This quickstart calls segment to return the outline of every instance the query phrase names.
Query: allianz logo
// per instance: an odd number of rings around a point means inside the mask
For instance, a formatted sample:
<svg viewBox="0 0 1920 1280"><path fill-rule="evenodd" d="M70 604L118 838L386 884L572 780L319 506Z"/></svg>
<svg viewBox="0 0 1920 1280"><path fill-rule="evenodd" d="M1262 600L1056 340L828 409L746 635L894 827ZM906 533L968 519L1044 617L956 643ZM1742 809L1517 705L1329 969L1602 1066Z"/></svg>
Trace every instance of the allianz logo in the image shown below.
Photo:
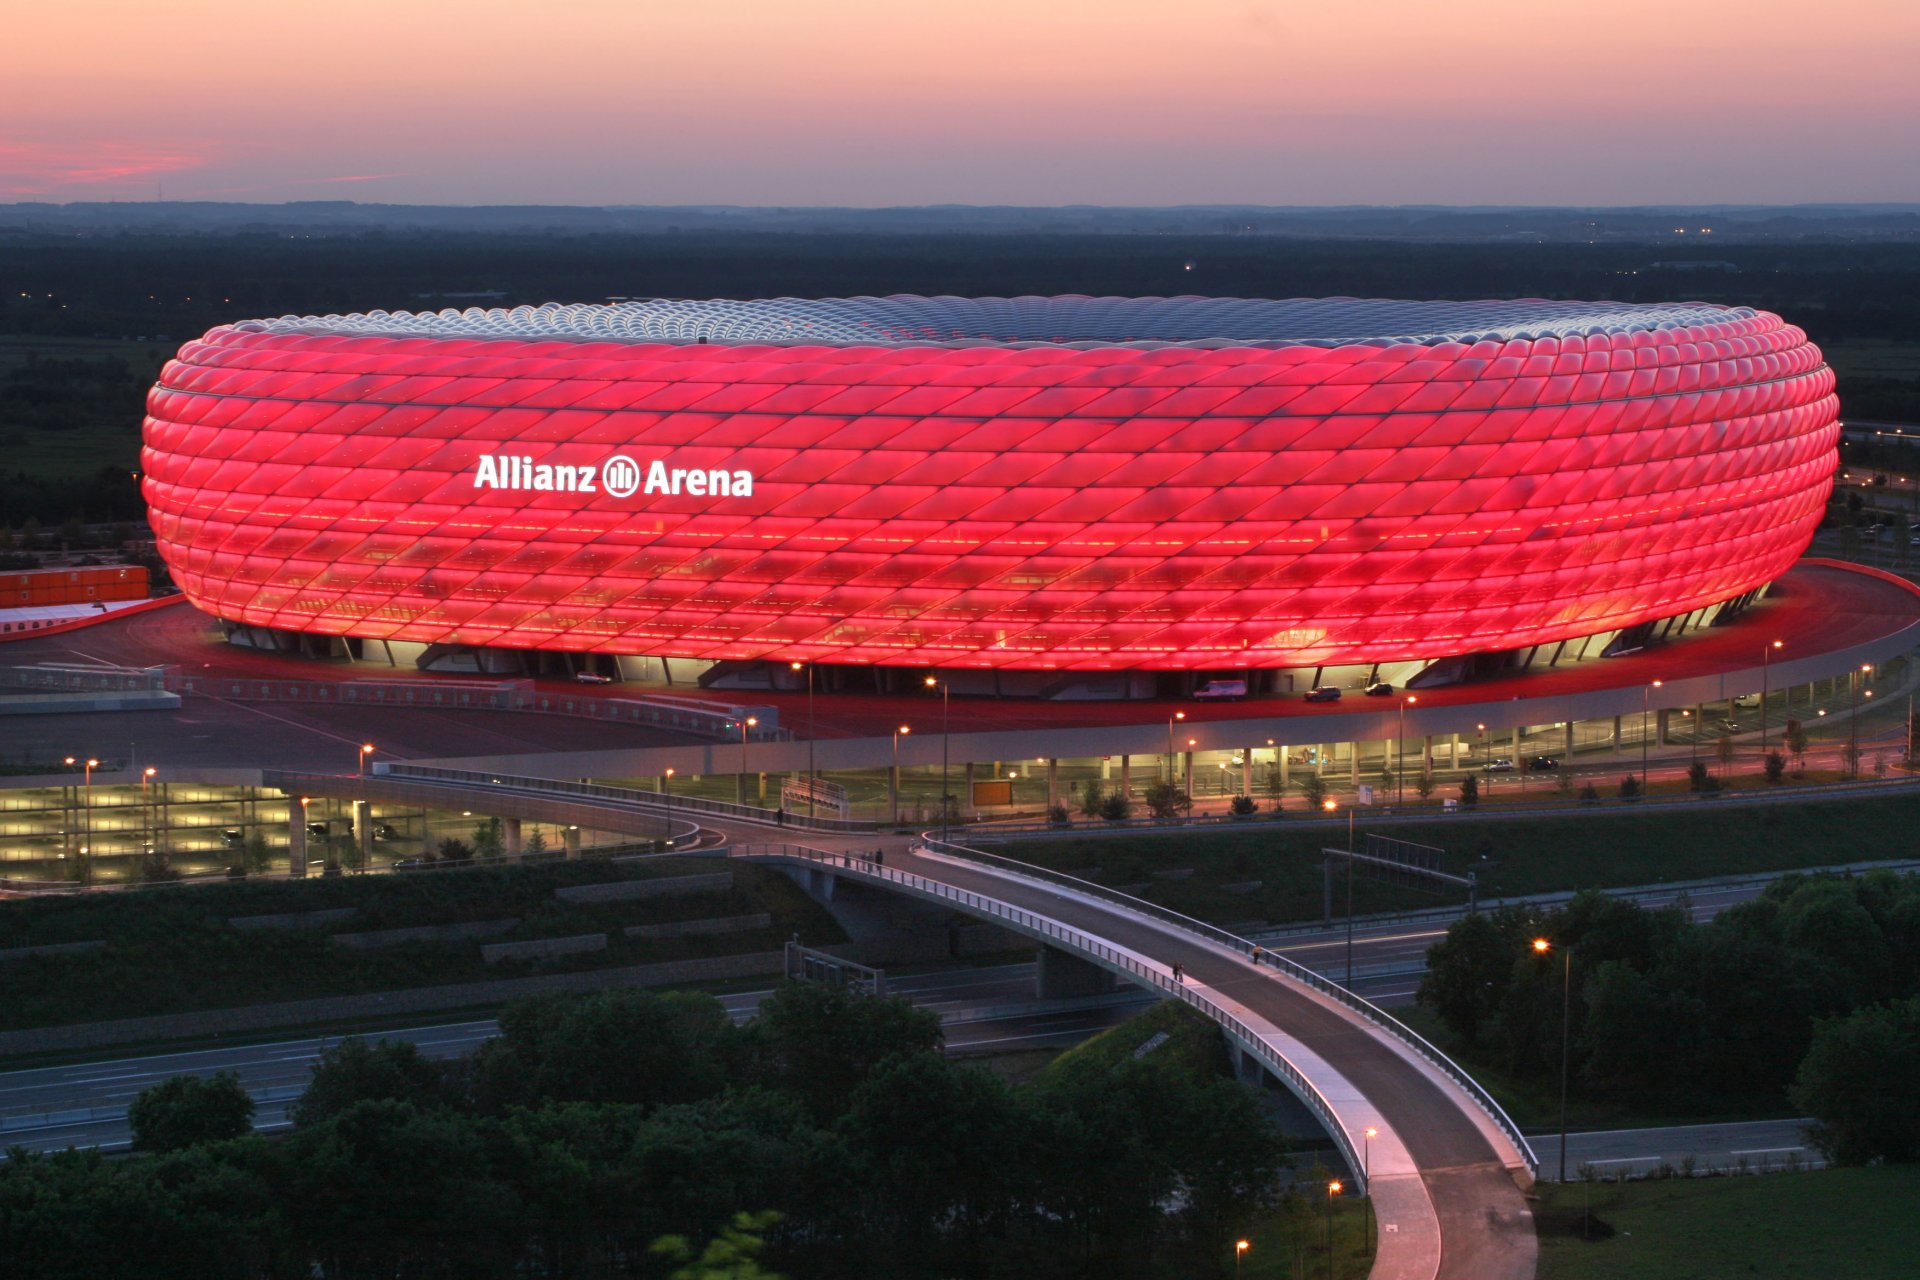
<svg viewBox="0 0 1920 1280"><path fill-rule="evenodd" d="M720 497L751 497L754 485L753 473L745 470L674 468L657 459L644 468L624 454L615 454L597 465L536 464L529 455L480 455L474 472L473 487L482 488L546 492L604 493L615 498L627 498L639 493L650 495Z"/></svg>

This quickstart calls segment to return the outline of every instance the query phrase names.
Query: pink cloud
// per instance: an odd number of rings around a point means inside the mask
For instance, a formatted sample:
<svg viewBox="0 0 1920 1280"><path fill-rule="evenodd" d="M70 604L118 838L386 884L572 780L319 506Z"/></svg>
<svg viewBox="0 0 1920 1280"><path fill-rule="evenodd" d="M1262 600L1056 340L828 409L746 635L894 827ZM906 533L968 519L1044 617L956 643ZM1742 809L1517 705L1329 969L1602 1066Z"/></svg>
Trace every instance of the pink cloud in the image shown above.
<svg viewBox="0 0 1920 1280"><path fill-rule="evenodd" d="M94 142L68 145L39 142L0 142L0 195L26 196L52 194L67 188L84 188L139 181L200 168L208 162L206 156L177 149L158 149L131 144Z"/></svg>

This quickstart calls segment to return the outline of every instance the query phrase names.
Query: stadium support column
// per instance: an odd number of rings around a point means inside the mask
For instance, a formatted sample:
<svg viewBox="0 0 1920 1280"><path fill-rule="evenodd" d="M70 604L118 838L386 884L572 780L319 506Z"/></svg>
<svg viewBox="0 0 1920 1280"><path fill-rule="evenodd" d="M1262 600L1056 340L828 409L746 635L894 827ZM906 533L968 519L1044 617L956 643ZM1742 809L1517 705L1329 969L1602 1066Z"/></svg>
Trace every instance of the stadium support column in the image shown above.
<svg viewBox="0 0 1920 1280"><path fill-rule="evenodd" d="M1060 805L1058 778L1058 770L1059 760L1055 757L1049 757L1046 762L1047 800L1049 812Z"/></svg>
<svg viewBox="0 0 1920 1280"><path fill-rule="evenodd" d="M972 808L975 794L975 762L969 761L964 766L963 781L964 793L955 806L962 820L966 819Z"/></svg>
<svg viewBox="0 0 1920 1280"><path fill-rule="evenodd" d="M1280 744L1275 747L1279 765L1282 796L1286 794L1290 786L1290 764L1289 749L1286 744Z"/></svg>
<svg viewBox="0 0 1920 1280"><path fill-rule="evenodd" d="M522 854L523 848L521 819L514 817L502 818L503 853L509 858L517 860Z"/></svg>
<svg viewBox="0 0 1920 1280"><path fill-rule="evenodd" d="M1460 762L1460 755L1461 739L1458 733L1449 734L1450 738L1449 768L1458 769Z"/></svg>
<svg viewBox="0 0 1920 1280"><path fill-rule="evenodd" d="M1356 738L1351 744L1350 757L1350 784L1357 789L1359 782L1359 767L1362 744L1360 740Z"/></svg>
<svg viewBox="0 0 1920 1280"><path fill-rule="evenodd" d="M369 802L364 800L354 800L352 807L353 830L360 870L364 871L370 868L372 860L371 841L371 807Z"/></svg>
<svg viewBox="0 0 1920 1280"><path fill-rule="evenodd" d="M1183 753L1184 784L1183 789L1189 797L1193 794L1194 780L1194 752L1190 749Z"/></svg>
<svg viewBox="0 0 1920 1280"><path fill-rule="evenodd" d="M289 796L287 800L288 820L288 838L289 876L295 878L305 878L307 867L307 856L306 807L298 796Z"/></svg>
<svg viewBox="0 0 1920 1280"><path fill-rule="evenodd" d="M1572 758L1575 747L1575 722L1570 719L1565 724L1564 745L1563 750L1564 762L1567 767L1571 767Z"/></svg>
<svg viewBox="0 0 1920 1280"><path fill-rule="evenodd" d="M1433 772L1434 762L1433 752L1434 740L1433 735L1426 735L1423 739L1423 757L1420 768L1420 775L1424 778L1431 778Z"/></svg>
<svg viewBox="0 0 1920 1280"><path fill-rule="evenodd" d="M1611 753L1616 756L1621 754L1623 749L1622 736L1622 717L1617 715L1613 719L1611 742Z"/></svg>
<svg viewBox="0 0 1920 1280"><path fill-rule="evenodd" d="M1242 750L1242 765L1241 794L1249 796L1253 795L1253 773L1254 747L1248 746Z"/></svg>
<svg viewBox="0 0 1920 1280"><path fill-rule="evenodd" d="M1670 709L1661 709L1656 712L1656 741L1658 745L1665 746L1670 744Z"/></svg>
<svg viewBox="0 0 1920 1280"><path fill-rule="evenodd" d="M1122 754L1120 758L1120 766L1119 789L1121 795L1130 797L1132 792L1131 779L1130 755Z"/></svg>
<svg viewBox="0 0 1920 1280"><path fill-rule="evenodd" d="M577 825L571 825L566 828L564 835L564 841L565 859L570 860L576 860L580 857L581 849L581 837L580 830Z"/></svg>

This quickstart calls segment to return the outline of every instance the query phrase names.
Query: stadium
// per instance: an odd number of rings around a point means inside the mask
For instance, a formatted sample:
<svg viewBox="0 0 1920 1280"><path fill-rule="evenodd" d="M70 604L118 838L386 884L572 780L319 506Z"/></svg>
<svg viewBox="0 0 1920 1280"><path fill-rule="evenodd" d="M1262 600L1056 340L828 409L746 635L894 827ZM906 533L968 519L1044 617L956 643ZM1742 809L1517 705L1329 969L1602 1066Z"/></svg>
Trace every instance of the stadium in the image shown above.
<svg viewBox="0 0 1920 1280"><path fill-rule="evenodd" d="M221 326L183 348L149 396L142 479L159 551L185 594L241 642L487 671L586 661L629 677L736 678L802 663L888 670L987 669L1038 690L1070 673L1134 673L1146 692L1230 672L1264 693L1305 687L1338 670L1437 684L1525 654L1579 661L1722 620L1754 600L1806 550L1832 487L1839 433L1832 375L1802 331L1763 311L1718 305L1503 301L891 297L635 303L268 319Z"/></svg>

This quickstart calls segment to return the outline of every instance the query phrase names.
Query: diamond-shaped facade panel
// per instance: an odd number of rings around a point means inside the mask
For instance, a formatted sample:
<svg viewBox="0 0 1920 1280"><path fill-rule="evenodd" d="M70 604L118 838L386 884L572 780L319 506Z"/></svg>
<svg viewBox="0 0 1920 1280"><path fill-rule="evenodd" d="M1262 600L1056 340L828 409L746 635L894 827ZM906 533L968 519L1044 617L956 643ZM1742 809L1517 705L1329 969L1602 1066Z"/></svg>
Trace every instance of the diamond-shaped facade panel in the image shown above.
<svg viewBox="0 0 1920 1280"><path fill-rule="evenodd" d="M1801 331L1762 311L1705 305L1321 300L903 297L640 304L286 318L224 326L185 346L150 395L143 456L150 519L176 582L203 611L252 625L371 638L688 657L1057 669L1278 667L1432 658L1585 636L1735 598L1782 573L1806 547L1831 491L1839 431L1831 372Z"/></svg>

